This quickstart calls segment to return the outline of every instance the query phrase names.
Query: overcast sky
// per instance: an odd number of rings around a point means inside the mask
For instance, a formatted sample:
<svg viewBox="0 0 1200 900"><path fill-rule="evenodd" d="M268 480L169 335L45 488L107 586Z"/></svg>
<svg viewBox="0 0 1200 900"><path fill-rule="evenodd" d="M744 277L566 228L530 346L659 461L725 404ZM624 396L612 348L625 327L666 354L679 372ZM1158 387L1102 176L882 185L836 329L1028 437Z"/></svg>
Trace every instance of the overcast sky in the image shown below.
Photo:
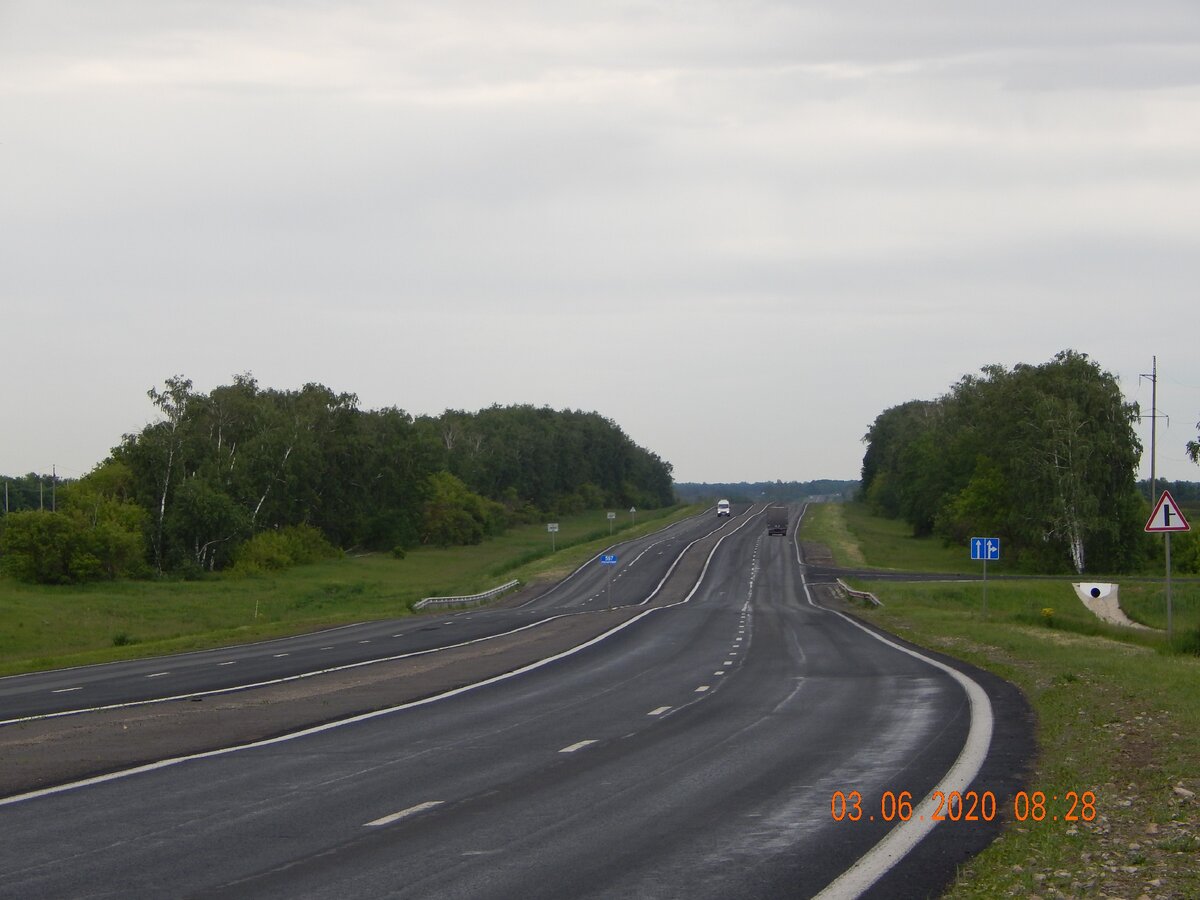
<svg viewBox="0 0 1200 900"><path fill-rule="evenodd" d="M1200 480L1183 449L1200 419L1200 4L1182 2L606 2L356 2L221 0L0 0L0 472L82 475L155 415L145 391L180 373L205 392L245 371L275 389L315 382L357 394L364 409L395 405L416 414L517 403L598 411L674 465L678 481L858 478L866 429L884 408L935 396L986 364L1043 363L1065 347L1090 354L1149 413L1151 357L1159 358L1159 477Z"/></svg>

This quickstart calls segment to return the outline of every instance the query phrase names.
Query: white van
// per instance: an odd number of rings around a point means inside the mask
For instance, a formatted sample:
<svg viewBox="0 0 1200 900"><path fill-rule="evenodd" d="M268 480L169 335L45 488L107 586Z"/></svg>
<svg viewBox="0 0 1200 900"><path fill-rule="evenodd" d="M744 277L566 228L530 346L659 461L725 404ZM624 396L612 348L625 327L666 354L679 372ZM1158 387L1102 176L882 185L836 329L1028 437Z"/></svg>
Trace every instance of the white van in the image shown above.
<svg viewBox="0 0 1200 900"><path fill-rule="evenodd" d="M723 499L718 501L716 509L717 509L717 517L727 517L731 516L730 504L728 500Z"/></svg>

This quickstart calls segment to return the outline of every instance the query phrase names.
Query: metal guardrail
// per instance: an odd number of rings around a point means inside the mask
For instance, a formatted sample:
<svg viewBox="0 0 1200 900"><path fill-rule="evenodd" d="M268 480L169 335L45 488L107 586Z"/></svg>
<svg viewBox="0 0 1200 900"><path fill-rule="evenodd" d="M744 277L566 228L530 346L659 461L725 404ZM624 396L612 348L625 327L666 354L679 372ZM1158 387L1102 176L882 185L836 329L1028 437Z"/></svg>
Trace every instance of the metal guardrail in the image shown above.
<svg viewBox="0 0 1200 900"><path fill-rule="evenodd" d="M860 599L868 600L873 604L878 607L883 605L881 601L870 592L860 591L850 588L840 577L837 581L838 585L851 596Z"/></svg>
<svg viewBox="0 0 1200 900"><path fill-rule="evenodd" d="M482 602L512 589L520 584L518 579L513 580L483 593L456 597L431 597L423 599L414 604L413 609L418 610L431 606L452 605L464 605Z"/></svg>

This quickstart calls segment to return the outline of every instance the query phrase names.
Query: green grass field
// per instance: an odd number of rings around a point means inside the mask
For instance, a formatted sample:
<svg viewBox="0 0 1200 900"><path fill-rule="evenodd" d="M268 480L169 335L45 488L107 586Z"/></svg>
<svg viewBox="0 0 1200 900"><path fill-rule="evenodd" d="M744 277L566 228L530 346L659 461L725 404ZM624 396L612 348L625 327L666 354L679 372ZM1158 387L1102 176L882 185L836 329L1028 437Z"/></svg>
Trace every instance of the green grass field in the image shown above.
<svg viewBox="0 0 1200 900"><path fill-rule="evenodd" d="M388 554L354 556L258 576L215 575L195 581L123 581L64 587L26 585L0 578L0 675L196 649L311 630L330 625L408 615L411 603L428 596L455 596L481 592L516 577L524 582L564 575L613 541L650 531L697 511L695 507L639 512L634 528L627 513L618 514L620 528L611 540L604 510L560 517L555 554L545 524L518 527L479 545L443 549L418 547L399 560Z"/></svg>
<svg viewBox="0 0 1200 900"><path fill-rule="evenodd" d="M1012 823L1001 838L965 866L949 897L1200 897L1200 777L1200 657L1170 651L1164 636L1100 623L1076 597L1068 579L989 580L985 617L981 583L860 582L854 586L871 591L885 604L879 609L863 608L860 615L908 639L990 670L1020 686L1036 711L1040 752L1029 787L1051 796L1090 790L1096 794L1098 816L1093 823ZM933 571L970 571L892 524L872 518L861 507L824 504L810 507L801 536L815 541L823 533L848 535L867 566ZM1165 599L1161 580L1119 581L1122 605L1132 617L1153 626L1165 627ZM1200 629L1200 587L1195 581L1174 583L1174 620L1177 633ZM830 545L838 562L859 565L845 550Z"/></svg>

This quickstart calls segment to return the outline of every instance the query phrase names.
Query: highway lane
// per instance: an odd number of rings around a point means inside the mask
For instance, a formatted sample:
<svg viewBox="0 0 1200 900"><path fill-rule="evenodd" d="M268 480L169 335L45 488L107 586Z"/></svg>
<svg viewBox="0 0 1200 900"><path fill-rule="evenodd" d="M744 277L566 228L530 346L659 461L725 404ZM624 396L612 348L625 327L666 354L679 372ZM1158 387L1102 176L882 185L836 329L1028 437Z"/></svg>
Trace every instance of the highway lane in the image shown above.
<svg viewBox="0 0 1200 900"><path fill-rule="evenodd" d="M515 608L500 607L445 611L393 620L361 623L275 640L174 655L0 678L0 724L29 717L231 690L455 645L502 635L557 615L637 602L649 596L676 559L693 540L730 526L707 512L609 549L619 557L616 567L588 563L572 576Z"/></svg>
<svg viewBox="0 0 1200 900"><path fill-rule="evenodd" d="M884 822L837 823L829 813L833 791L928 792L954 763L969 727L969 707L962 689L943 672L872 638L864 630L807 602L790 540L766 537L759 522L733 532L714 553L706 577L688 603L654 611L603 641L526 673L453 696L304 737L182 763L131 777L0 805L0 896L413 896L642 896L749 897L812 896L871 848L888 828ZM900 883L924 896L929 862L921 875Z"/></svg>

